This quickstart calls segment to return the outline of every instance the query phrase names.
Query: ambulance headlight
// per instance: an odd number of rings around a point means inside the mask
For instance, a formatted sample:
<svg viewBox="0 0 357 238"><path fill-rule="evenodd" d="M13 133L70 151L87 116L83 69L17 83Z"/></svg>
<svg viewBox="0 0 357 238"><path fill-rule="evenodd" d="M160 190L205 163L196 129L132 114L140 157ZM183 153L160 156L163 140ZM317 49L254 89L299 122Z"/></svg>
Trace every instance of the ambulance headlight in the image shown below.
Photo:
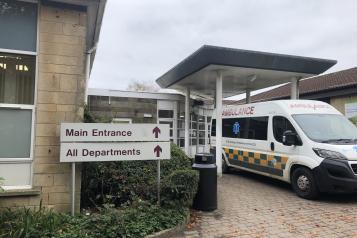
<svg viewBox="0 0 357 238"><path fill-rule="evenodd" d="M323 158L332 159L347 160L347 158L343 155L340 153L335 151L325 150L326 149L313 148L313 150L319 157Z"/></svg>

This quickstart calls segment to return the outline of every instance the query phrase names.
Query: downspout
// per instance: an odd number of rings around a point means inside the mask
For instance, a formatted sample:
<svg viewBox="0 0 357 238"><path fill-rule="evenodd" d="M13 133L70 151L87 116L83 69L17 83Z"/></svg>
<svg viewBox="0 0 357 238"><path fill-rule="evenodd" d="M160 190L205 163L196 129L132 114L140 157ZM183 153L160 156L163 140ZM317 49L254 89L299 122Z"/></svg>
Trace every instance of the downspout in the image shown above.
<svg viewBox="0 0 357 238"><path fill-rule="evenodd" d="M86 79L85 90L85 104L87 104L88 100L88 86L90 75L91 56L96 49L97 47L97 42L96 42L93 47L86 52L86 64L85 75Z"/></svg>
<svg viewBox="0 0 357 238"><path fill-rule="evenodd" d="M98 27L102 22L103 15L105 6L106 6L106 0L98 0L99 3L96 15L95 27L93 41L93 47L86 51L86 62L85 75L86 79L85 90L85 104L89 103L88 102L88 85L90 76L91 66L91 58L92 54L96 51L98 42L99 41L99 37L100 29L98 32Z"/></svg>

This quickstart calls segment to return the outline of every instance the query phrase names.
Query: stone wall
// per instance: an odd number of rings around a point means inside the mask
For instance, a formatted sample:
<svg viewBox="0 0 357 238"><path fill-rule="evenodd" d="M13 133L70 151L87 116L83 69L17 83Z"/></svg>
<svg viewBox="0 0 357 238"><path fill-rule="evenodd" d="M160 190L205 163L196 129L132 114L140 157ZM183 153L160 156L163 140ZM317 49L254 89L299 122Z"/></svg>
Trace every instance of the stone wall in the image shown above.
<svg viewBox="0 0 357 238"><path fill-rule="evenodd" d="M343 114L345 114L345 104L352 101L357 101L357 95L349 95L351 96L337 97L332 97L330 100L330 104L338 110Z"/></svg>
<svg viewBox="0 0 357 238"><path fill-rule="evenodd" d="M83 117L85 90L86 83L85 79L86 19L86 13L72 10L60 9L41 5L40 11L38 72L34 146L33 177L33 187L41 193L36 196L14 196L1 198L0 207L29 206L39 206L41 200L43 206L50 207L57 211L70 211L71 193L71 171L70 164L59 163L59 155L60 147L59 140L60 122L81 122ZM79 208L80 176L80 170L78 167L76 188L77 194L77 211Z"/></svg>

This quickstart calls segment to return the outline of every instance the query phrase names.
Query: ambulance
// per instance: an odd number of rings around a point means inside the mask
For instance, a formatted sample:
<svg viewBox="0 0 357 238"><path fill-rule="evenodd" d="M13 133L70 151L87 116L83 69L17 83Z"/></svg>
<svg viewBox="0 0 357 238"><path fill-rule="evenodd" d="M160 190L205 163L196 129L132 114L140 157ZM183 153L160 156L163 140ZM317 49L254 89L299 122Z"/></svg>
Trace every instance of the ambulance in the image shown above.
<svg viewBox="0 0 357 238"><path fill-rule="evenodd" d="M225 107L222 111L222 171L227 172L232 168L236 168L278 179L290 183L298 196L308 199L316 199L321 192L357 192L357 128L353 124L331 105L320 101L306 100L278 100L272 101ZM216 127L216 120L212 119L211 145L215 145Z"/></svg>

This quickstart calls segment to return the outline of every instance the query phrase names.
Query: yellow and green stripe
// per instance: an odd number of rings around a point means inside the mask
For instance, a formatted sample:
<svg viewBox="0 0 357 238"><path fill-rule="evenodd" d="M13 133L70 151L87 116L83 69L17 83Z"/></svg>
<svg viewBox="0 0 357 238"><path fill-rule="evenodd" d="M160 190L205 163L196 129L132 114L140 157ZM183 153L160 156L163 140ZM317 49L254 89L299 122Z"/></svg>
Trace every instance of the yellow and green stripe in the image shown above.
<svg viewBox="0 0 357 238"><path fill-rule="evenodd" d="M276 155L250 151L233 149L224 147L224 151L226 156L231 164L263 172L272 174L274 175L283 176L283 170L285 169L287 161L288 161L288 157L284 156L278 156Z"/></svg>

